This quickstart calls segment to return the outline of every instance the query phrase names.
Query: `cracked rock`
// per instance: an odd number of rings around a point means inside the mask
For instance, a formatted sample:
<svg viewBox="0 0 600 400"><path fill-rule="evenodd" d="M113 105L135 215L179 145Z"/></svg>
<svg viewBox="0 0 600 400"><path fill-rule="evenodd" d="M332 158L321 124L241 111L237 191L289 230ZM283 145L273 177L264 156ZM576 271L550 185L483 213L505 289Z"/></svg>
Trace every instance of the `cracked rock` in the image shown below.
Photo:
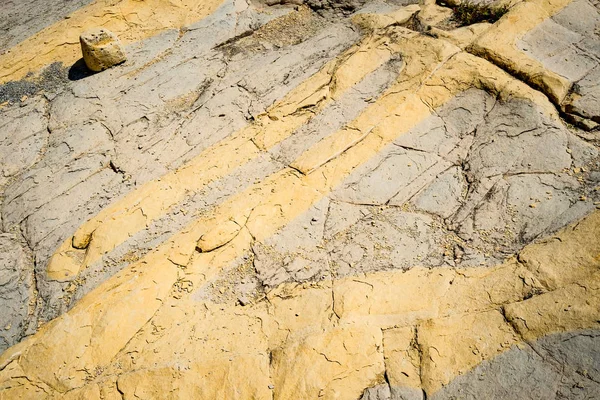
<svg viewBox="0 0 600 400"><path fill-rule="evenodd" d="M0 353L10 346L16 344L22 337L29 323L28 319L30 312L30 308L35 301L34 294L34 284L32 272L28 267L31 261L31 256L13 235L0 233L0 301L2 305L2 312L0 312Z"/></svg>

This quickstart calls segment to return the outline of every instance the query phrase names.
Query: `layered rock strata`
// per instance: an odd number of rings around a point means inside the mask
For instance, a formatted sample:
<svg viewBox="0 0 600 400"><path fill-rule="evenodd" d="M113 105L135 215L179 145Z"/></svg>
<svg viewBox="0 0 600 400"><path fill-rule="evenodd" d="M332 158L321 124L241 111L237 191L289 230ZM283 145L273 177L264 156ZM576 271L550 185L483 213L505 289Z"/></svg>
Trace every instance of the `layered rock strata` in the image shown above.
<svg viewBox="0 0 600 400"><path fill-rule="evenodd" d="M1 206L0 263L0 304L9 311L0 322L0 399L267 398L419 399L484 398L588 398L599 392L600 328L600 167L594 98L598 32L573 25L583 13L589 26L597 27L598 4L577 0L515 1L500 21L458 27L450 9L433 3L409 4L392 1L274 5L228 0L222 3L100 1L91 3L12 48L14 56L0 55L2 88L8 96L0 111ZM53 42L91 24L106 26L125 40L129 62L90 76L75 74L73 46ZM38 68L56 60L70 67L50 90L40 82L22 98L13 90L48 75ZM562 28L569 42L558 56L549 55L549 46ZM27 61L45 38L48 51L33 63ZM21 80L29 70L40 75Z"/></svg>

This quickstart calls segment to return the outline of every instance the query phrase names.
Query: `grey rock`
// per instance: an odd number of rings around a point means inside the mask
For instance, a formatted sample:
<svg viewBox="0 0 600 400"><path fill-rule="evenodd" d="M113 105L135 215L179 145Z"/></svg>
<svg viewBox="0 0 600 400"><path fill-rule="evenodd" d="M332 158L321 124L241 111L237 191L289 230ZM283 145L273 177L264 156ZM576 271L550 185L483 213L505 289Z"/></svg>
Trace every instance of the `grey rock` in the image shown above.
<svg viewBox="0 0 600 400"><path fill-rule="evenodd" d="M58 316L132 260L140 258L199 216L258 181L284 168L314 144L347 125L390 87L404 64L400 56L376 69L274 148L172 205L166 214L125 241L81 273L73 293L65 294L66 284L48 281L44 273L50 256L86 220L133 189L180 166L243 127L336 56L360 40L361 34L344 15L362 6L362 12L387 12L398 8L404 1L308 2L319 13L275 36L259 29L273 19L293 12L294 7L275 7L263 12L244 0L226 0L212 15L179 31L171 30L127 47L128 62L100 73L64 83L59 73L52 89L28 88L43 93L0 110L0 236L12 231L7 249L10 294L0 300L0 307L10 307L13 323L6 337L7 345L36 330L37 323ZM570 171L595 162L598 150L570 132L558 121L546 119L535 105L519 100L502 101L480 89L468 89L450 101L353 172L333 192L261 244L255 244L251 255L229 267L246 266L250 275L230 283L235 299L247 304L262 286L273 287L287 281L301 282L383 269L494 264L540 235L555 231L594 208L590 193L594 171L579 181ZM567 72L578 79L579 98L570 105L581 118L594 118L596 66L586 73L588 57L595 57L596 39L572 24L566 7L549 26L564 36L550 42L545 31L531 37L538 46L569 46L579 63ZM16 275L37 282L15 290ZM399 388L388 388L390 396L413 396ZM385 388L373 389L373 396L387 396ZM553 58L553 68L572 68ZM25 311L12 305L16 302L33 306ZM586 26L596 22L586 16ZM585 193L591 200L578 200Z"/></svg>
<svg viewBox="0 0 600 400"><path fill-rule="evenodd" d="M357 117L372 102L376 100L397 77L403 65L400 58L388 61L364 78L340 97L338 101L331 104L299 129L291 136L275 146L270 152L277 159L285 163L289 164L301 154L322 139L332 134Z"/></svg>
<svg viewBox="0 0 600 400"><path fill-rule="evenodd" d="M572 112L584 117L591 119L597 123L600 123L600 112L596 111L600 109L600 90L597 83L600 78L600 64L592 70L582 79L575 85L575 91L578 96L575 96L572 102L568 103L566 106L567 111Z"/></svg>
<svg viewBox="0 0 600 400"><path fill-rule="evenodd" d="M324 236L326 239L330 239L334 236L344 231L348 228L353 225L361 219L371 214L370 207L343 202L331 201L329 207L327 218L325 222L325 229Z"/></svg>
<svg viewBox="0 0 600 400"><path fill-rule="evenodd" d="M385 384L381 384L365 390L360 400L391 400L391 391L389 385Z"/></svg>
<svg viewBox="0 0 600 400"><path fill-rule="evenodd" d="M270 287L276 286L286 281L289 277L283 266L283 261L278 257L277 253L258 243L253 246L252 250L254 254L253 264L259 279L263 285Z"/></svg>
<svg viewBox="0 0 600 400"><path fill-rule="evenodd" d="M578 200L585 185L570 174L571 168L590 164L597 156L599 151L571 133L557 121L548 119L534 104L516 99L500 103L483 91L472 89L461 94L382 151L372 159L354 171L332 194L332 198L339 203L403 206L407 203L422 211L445 219L449 228L463 239L465 256L460 261L466 265L496 263L518 250L525 244L541 235L552 232L584 215L592 209L592 202ZM349 258L345 264L356 262L363 249L354 244L345 251ZM435 257L425 265L439 265L439 259Z"/></svg>
<svg viewBox="0 0 600 400"><path fill-rule="evenodd" d="M0 52L10 48L20 42L55 22L60 20L79 8L91 2L91 0L60 0L51 2L35 0L5 0L0 5L0 13L2 16L0 23Z"/></svg>
<svg viewBox="0 0 600 400"><path fill-rule="evenodd" d="M488 177L504 174L516 174L526 172L560 171L571 166L571 157L566 151L571 135L566 129L555 122L548 120L534 104L519 100L512 101L496 106L487 116L485 122L478 126L470 154L467 160L471 171L475 176ZM546 154L553 154L553 157L547 157Z"/></svg>
<svg viewBox="0 0 600 400"><path fill-rule="evenodd" d="M543 338L531 344L533 349L559 370L565 365L577 374L597 383L600 384L600 332L596 330L588 330L584 331L571 332L558 335L551 335Z"/></svg>
<svg viewBox="0 0 600 400"><path fill-rule="evenodd" d="M275 162L265 154L238 168L229 175L223 178L210 183L200 190L187 196L181 203L176 205L162 217L150 223L147 229L138 232L100 260L87 268L80 275L83 282L77 289L69 304L74 305L78 300L95 287L127 265L133 259L140 258L169 238L173 233L178 231L196 219L200 214L210 212L214 206L228 197L245 189L254 183L255 179L261 179L281 169L281 165ZM49 282L55 292L61 286L57 283Z"/></svg>
<svg viewBox="0 0 600 400"><path fill-rule="evenodd" d="M381 384L365 390L360 400L424 400L424 395L422 391L418 389L401 387L396 387L385 384Z"/></svg>
<svg viewBox="0 0 600 400"><path fill-rule="evenodd" d="M456 167L452 167L438 176L432 183L414 198L412 202L416 208L429 213L438 215L443 218L447 218L454 214L461 204L463 197L466 192L467 186L460 168Z"/></svg>
<svg viewBox="0 0 600 400"><path fill-rule="evenodd" d="M0 234L0 304L2 304L2 312L0 312L0 353L10 346L16 344L24 335L29 322L30 313L35 303L33 272L30 268L31 260L31 255L25 246L12 234Z"/></svg>
<svg viewBox="0 0 600 400"><path fill-rule="evenodd" d="M48 136L46 110L46 102L40 98L29 102L25 106L0 115L0 159L3 161L0 164L0 187L7 183L10 177L16 176L22 171L34 164L42 154L47 143Z"/></svg>
<svg viewBox="0 0 600 400"><path fill-rule="evenodd" d="M497 398L542 399L597 399L600 392L600 383L597 379L598 375L597 366L600 353L598 346L600 339L598 331L581 331L562 334L554 334L538 340L530 346L526 345L522 348L515 347L491 360L487 360L466 374L455 378L452 382L430 397L435 400Z"/></svg>
<svg viewBox="0 0 600 400"><path fill-rule="evenodd" d="M368 205L383 205L399 193L401 189L407 186L435 164L443 160L435 154L405 149L394 146L388 146L375 157L355 170L352 177L348 179L337 189L333 192L332 196L335 200Z"/></svg>
<svg viewBox="0 0 600 400"><path fill-rule="evenodd" d="M236 37L240 31L255 30L275 17L291 12L291 7L263 14L244 2L226 1L217 12L186 29L182 37L175 31L168 31L127 48L131 61L115 68L71 82L49 100L29 99L23 108L11 107L1 110L0 121L5 121L0 147L3 158L1 220L3 229L22 231L33 250L41 300L36 315L43 321L62 313L71 302L62 298L64 285L45 280L45 268L49 258L60 243L71 235L78 226L108 204L134 188L179 166L240 128L358 39L359 35L346 20L323 26L321 17L314 17L312 28L299 41L275 47L250 35L245 43L260 43L241 54L231 55L221 50L218 45ZM125 265L124 255L142 255L192 218L171 214L153 224L148 231L132 238L86 272L82 283L71 300L75 301ZM279 170L282 165L266 160L265 156L207 188L195 197L190 197L172 209L203 210L251 183L258 177ZM373 76L380 91L394 71L383 70L382 74ZM308 277L309 273L297 270L298 263L290 263L294 275ZM363 103L357 95L354 108L359 109Z"/></svg>
<svg viewBox="0 0 600 400"><path fill-rule="evenodd" d="M552 19L562 26L570 30L571 31L585 36L593 33L596 27L600 25L600 13L594 5L588 1L584 0L574 0L570 4L555 15L554 15Z"/></svg>
<svg viewBox="0 0 600 400"><path fill-rule="evenodd" d="M600 14L598 6L587 0L575 0L524 36L518 44L521 50L540 62L548 69L566 78L573 84L572 89L574 95L569 96L561 106L568 112L599 122L600 118L600 86L598 82L600 63Z"/></svg>
<svg viewBox="0 0 600 400"><path fill-rule="evenodd" d="M408 268L417 265L437 266L442 265L444 261L442 244L444 233L440 223L425 215L403 212L396 208L389 208L374 215L362 219L344 232L331 240L327 245L327 251L332 263L331 267L336 276L343 276L376 270Z"/></svg>
<svg viewBox="0 0 600 400"><path fill-rule="evenodd" d="M287 281L301 281L321 279L330 275L327 253L324 248L324 228L329 206L329 199L325 198L315 204L290 223L266 240L264 245L257 244L253 246L254 256L254 266L263 285L272 287Z"/></svg>

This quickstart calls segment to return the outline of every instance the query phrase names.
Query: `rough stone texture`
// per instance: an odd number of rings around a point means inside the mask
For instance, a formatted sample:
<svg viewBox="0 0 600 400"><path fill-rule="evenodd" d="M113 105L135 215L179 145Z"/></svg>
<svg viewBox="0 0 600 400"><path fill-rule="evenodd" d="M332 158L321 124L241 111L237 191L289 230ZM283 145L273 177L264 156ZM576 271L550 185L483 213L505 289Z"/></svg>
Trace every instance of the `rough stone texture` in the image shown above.
<svg viewBox="0 0 600 400"><path fill-rule="evenodd" d="M539 61L548 69L568 79L572 84L572 92L564 105L567 112L600 122L600 88L598 84L600 75L600 10L587 0L577 0L569 4L551 18L545 21L525 36L520 44L520 48L535 59Z"/></svg>
<svg viewBox="0 0 600 400"><path fill-rule="evenodd" d="M235 33L239 24L228 19L234 11L233 3L224 5L219 13L193 27L175 44L176 32L151 40L138 49L132 49L135 65L123 66L124 71L106 72L97 78L78 81L48 104L41 103L47 110L41 112L37 110L28 115L33 121L27 124L19 123L20 129L39 129L35 123L48 125L40 134L50 139L41 159L6 188L2 212L5 231L20 226L35 252L42 296L51 305L43 319L50 318L65 307L53 293L60 293L65 286L46 282L45 267L57 244L71 234L78 225L116 196L180 164L245 124L250 115L247 107L261 111L275 97L283 94L295 83L312 72L332 54L348 45L354 34L346 24L337 24L325 31L319 29L310 43L302 41L294 46L287 45L281 51L258 49L249 54L228 56L213 47ZM157 80L148 81L144 76L152 76L150 69L159 71L179 62L178 58L187 61ZM178 221L165 220L156 236L189 222L188 217ZM171 57L145 67L150 60L170 47L175 46ZM241 13L241 23L249 24L271 15ZM11 152L10 158L18 158L20 162L36 156L28 147L21 153ZM132 240L135 249L147 249L150 238L143 236ZM210 192L195 197L202 203L192 206L200 210L211 205L207 197ZM207 54L201 63L197 58L188 61L191 45L194 53L204 50ZM214 186L211 193L223 197L223 184ZM140 84L133 84L126 76L131 73L139 75ZM107 84L119 77L123 82L122 86ZM97 93L106 91L100 98L88 97L88 93ZM171 80L184 78L186 83L171 84ZM121 106L111 103L108 99L118 97ZM150 131L155 132L152 142L145 139ZM237 184L245 185L253 179L246 178ZM105 273L96 278L96 282L106 279ZM270 57L273 63L264 63L264 57ZM282 80L289 82L288 86L278 86ZM6 140L15 141L19 138L11 135ZM203 48L194 44L201 38ZM97 269L106 269L101 263ZM183 114L186 122L180 123Z"/></svg>
<svg viewBox="0 0 600 400"><path fill-rule="evenodd" d="M0 322L0 398L101 399L124 398L393 399L517 397L519 387L535 398L592 398L597 391L600 290L600 163L594 131L585 133L561 121L570 80L551 69L564 68L570 79L593 82L595 70L582 62L577 70L557 59L539 65L517 48L516 37L545 46L544 23L586 36L568 23L585 7L568 1L521 1L499 22L443 31L450 9L427 1L418 5L392 1L279 4L230 0L224 2L111 0L96 2L75 12L68 20L78 31L104 25L124 39L129 61L93 76L68 63L68 78L49 89L25 73L52 62L69 60L72 44L57 45L57 37L72 37L64 20L12 48L18 56L0 59L3 93L12 93L9 103L0 106L0 308L10 310ZM498 60L501 50L515 55L513 70ZM44 33L49 50L25 65L40 49Z"/></svg>
<svg viewBox="0 0 600 400"><path fill-rule="evenodd" d="M49 133L47 127L46 105L43 100L39 99L20 108L9 111L2 115L0 121L2 132L7 132L0 138L0 154L2 158L2 162L0 182L0 187L5 186L11 177L33 165L44 152Z"/></svg>
<svg viewBox="0 0 600 400"><path fill-rule="evenodd" d="M518 75L547 94L562 110L573 115L570 119L587 130L595 129L600 120L600 89L598 82L600 67L600 10L596 3L585 0L561 1L545 4L541 7L532 1L525 1L512 8L506 17L479 38L469 50L494 61L506 69ZM516 16L530 14L529 20L515 20L511 15Z"/></svg>
<svg viewBox="0 0 600 400"><path fill-rule="evenodd" d="M3 311L0 315L0 352L4 350L20 340L26 334L32 307L35 302L35 284L30 266L31 262L31 256L25 246L14 236L5 233L0 235L0 299Z"/></svg>
<svg viewBox="0 0 600 400"><path fill-rule="evenodd" d="M383 384L365 390L360 400L421 400L424 398L423 394L420 390L411 388L396 387Z"/></svg>
<svg viewBox="0 0 600 400"><path fill-rule="evenodd" d="M92 1L88 0L62 0L50 2L39 0L5 0L0 5L0 13L2 16L0 23L0 30L2 34L0 41L0 53L4 52L20 42L35 34L42 29L64 18L67 18L69 14Z"/></svg>
<svg viewBox="0 0 600 400"><path fill-rule="evenodd" d="M437 178L412 200L412 202L416 208L425 212L437 215L443 218L447 218L453 215L461 205L461 201L464 197L468 186L460 168L458 167L452 167L441 173Z"/></svg>
<svg viewBox="0 0 600 400"><path fill-rule="evenodd" d="M134 43L172 29L179 29L192 24L212 13L218 8L222 1L218 0L176 0L170 1L106 0L90 1L88 6L77 9L83 3L71 0L76 10L68 14L70 6L64 10L58 9L65 1L55 2L49 7L46 1L36 0L40 4L38 12L47 12L47 16L58 21L33 35L38 30L37 23L33 22L33 30L24 37L19 35L22 41L0 56L0 82L4 83L8 81L20 79L30 74L35 74L41 68L54 62L58 62L70 67L81 58L81 48L78 38L83 30L101 26L111 30L126 44ZM19 2L19 14L29 9L37 9L37 7L27 7L28 1L21 7ZM9 19L10 30L15 30Z"/></svg>
<svg viewBox="0 0 600 400"><path fill-rule="evenodd" d="M90 70L95 72L99 72L122 63L126 61L126 56L122 45L117 36L113 33L103 28L94 28L81 34L80 40L84 62Z"/></svg>
<svg viewBox="0 0 600 400"><path fill-rule="evenodd" d="M578 331L567 333L550 335L533 343L521 347L517 346L492 360L486 361L467 374L457 378L449 385L434 395L431 399L452 399L511 398L534 399L594 399L600 391L600 377L597 369L600 352L600 338L597 331Z"/></svg>

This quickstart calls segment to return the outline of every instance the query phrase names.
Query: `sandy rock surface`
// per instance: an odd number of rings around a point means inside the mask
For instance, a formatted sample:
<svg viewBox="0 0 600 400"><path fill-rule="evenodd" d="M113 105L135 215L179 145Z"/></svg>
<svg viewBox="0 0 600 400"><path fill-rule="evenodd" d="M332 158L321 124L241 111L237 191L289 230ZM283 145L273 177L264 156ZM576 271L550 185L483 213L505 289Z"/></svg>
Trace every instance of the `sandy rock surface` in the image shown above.
<svg viewBox="0 0 600 400"><path fill-rule="evenodd" d="M1 3L1 28L6 34L0 57L0 310L0 399L305 399L454 399L515 398L532 399L595 398L600 391L600 211L600 3L590 0L531 0L477 3L487 7L507 6L500 19L460 20L461 4L403 0L343 1L282 1L112 0L47 2ZM91 73L82 58L78 35L96 26L111 31L121 40L128 60L99 73Z"/></svg>
<svg viewBox="0 0 600 400"><path fill-rule="evenodd" d="M88 69L94 72L99 72L125 62L127 58L121 42L115 34L103 28L94 28L81 34L80 39L84 61Z"/></svg>

